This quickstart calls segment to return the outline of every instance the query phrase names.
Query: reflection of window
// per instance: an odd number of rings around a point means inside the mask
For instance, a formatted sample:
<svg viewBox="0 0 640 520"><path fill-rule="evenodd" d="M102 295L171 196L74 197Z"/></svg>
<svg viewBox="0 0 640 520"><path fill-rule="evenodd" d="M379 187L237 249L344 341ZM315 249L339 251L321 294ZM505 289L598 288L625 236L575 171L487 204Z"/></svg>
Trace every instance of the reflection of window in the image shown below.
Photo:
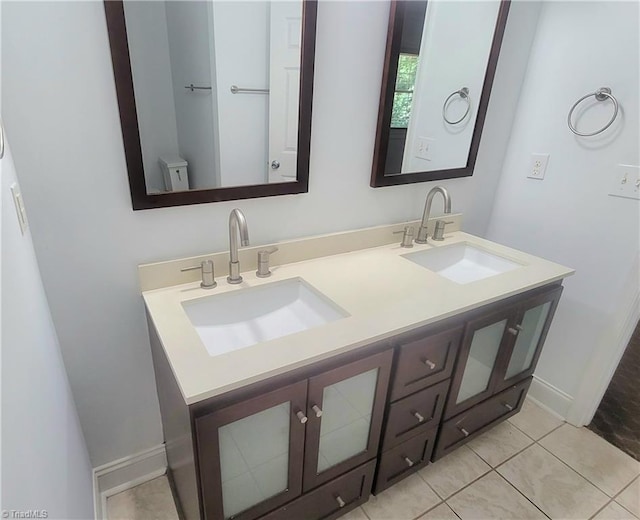
<svg viewBox="0 0 640 520"><path fill-rule="evenodd" d="M415 84L418 59L418 55L400 53L398 61L398 65L392 110L391 125L392 128L408 128L411 111L413 92Z"/></svg>

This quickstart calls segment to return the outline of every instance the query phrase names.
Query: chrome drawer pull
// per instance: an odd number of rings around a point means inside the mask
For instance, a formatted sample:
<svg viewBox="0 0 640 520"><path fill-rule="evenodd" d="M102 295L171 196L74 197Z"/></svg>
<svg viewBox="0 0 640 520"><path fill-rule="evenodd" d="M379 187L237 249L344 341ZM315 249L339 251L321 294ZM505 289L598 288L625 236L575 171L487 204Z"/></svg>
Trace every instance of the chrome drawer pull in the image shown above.
<svg viewBox="0 0 640 520"><path fill-rule="evenodd" d="M418 422L422 423L425 419L424 418L419 412L415 411L416 412L412 412L412 414L418 421Z"/></svg>
<svg viewBox="0 0 640 520"><path fill-rule="evenodd" d="M515 324L515 328L519 331L522 331L523 329L522 325L521 324L517 324L516 326Z"/></svg>
<svg viewBox="0 0 640 520"><path fill-rule="evenodd" d="M517 328L509 327L507 330L510 334L515 335L517 335L519 331Z"/></svg>
<svg viewBox="0 0 640 520"><path fill-rule="evenodd" d="M409 458L405 456L404 459L404 460L409 467L412 467L414 464L414 462Z"/></svg>
<svg viewBox="0 0 640 520"><path fill-rule="evenodd" d="M321 417L323 412L322 411L317 405L314 405L313 404L312 409L318 419L319 418Z"/></svg>
<svg viewBox="0 0 640 520"><path fill-rule="evenodd" d="M510 404L506 403L504 403L504 407L509 411L512 411L513 409L513 408Z"/></svg>
<svg viewBox="0 0 640 520"><path fill-rule="evenodd" d="M424 362L425 365L431 370L435 369L436 365L435 363L428 359L427 358Z"/></svg>
<svg viewBox="0 0 640 520"><path fill-rule="evenodd" d="M342 498L338 495L337 497L336 495L336 500L340 508L343 508L346 504Z"/></svg>
<svg viewBox="0 0 640 520"><path fill-rule="evenodd" d="M469 435L469 433L465 428L461 427L458 427L459 431L466 437L470 436Z"/></svg>
<svg viewBox="0 0 640 520"><path fill-rule="evenodd" d="M308 419L301 410L295 413L297 417L303 425L304 424L308 421Z"/></svg>

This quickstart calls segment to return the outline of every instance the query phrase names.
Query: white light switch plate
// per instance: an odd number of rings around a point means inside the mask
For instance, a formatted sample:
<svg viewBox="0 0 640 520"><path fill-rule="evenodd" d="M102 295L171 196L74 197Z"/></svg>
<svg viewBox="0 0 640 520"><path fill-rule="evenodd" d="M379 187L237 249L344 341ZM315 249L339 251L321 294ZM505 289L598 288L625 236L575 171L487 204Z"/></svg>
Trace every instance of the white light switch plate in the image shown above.
<svg viewBox="0 0 640 520"><path fill-rule="evenodd" d="M416 157L421 159L428 160L432 160L432 152L433 145L435 140L430 138L423 137L419 137L416 141L415 154Z"/></svg>
<svg viewBox="0 0 640 520"><path fill-rule="evenodd" d="M17 214L18 220L22 234L24 235L28 227L28 223L26 217L26 213L22 196L16 183L14 183L10 187Z"/></svg>
<svg viewBox="0 0 640 520"><path fill-rule="evenodd" d="M618 164L615 169L614 178L610 188L609 195L613 196L640 200L640 166Z"/></svg>
<svg viewBox="0 0 640 520"><path fill-rule="evenodd" d="M531 155L531 159L528 176L526 177L540 180L544 179L545 174L549 158L549 154L534 153Z"/></svg>

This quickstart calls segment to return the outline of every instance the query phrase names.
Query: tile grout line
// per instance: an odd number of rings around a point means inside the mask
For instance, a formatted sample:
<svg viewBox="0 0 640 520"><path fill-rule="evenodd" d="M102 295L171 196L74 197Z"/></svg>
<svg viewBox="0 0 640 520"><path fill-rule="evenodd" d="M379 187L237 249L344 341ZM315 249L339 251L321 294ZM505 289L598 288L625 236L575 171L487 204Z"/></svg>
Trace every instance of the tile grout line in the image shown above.
<svg viewBox="0 0 640 520"><path fill-rule="evenodd" d="M596 483L592 482L589 478L582 474L577 470L570 465L545 447L541 443L536 442L541 448L551 455L568 468L589 483L606 496L607 498L612 499L616 497L638 478L638 476L633 477L632 480L623 486L622 490L616 493L612 496L608 493L599 487Z"/></svg>
<svg viewBox="0 0 640 520"><path fill-rule="evenodd" d="M486 471L479 476L474 479L447 497L443 499L440 496L425 480L425 482L443 502L445 502L462 491L470 486L486 475L490 473L493 469L489 464L489 470Z"/></svg>
<svg viewBox="0 0 640 520"><path fill-rule="evenodd" d="M521 491L511 482L501 474L494 470L498 476L502 479L509 485L521 496L530 503L546 517L546 518L551 519L551 517L545 513L542 509L527 496Z"/></svg>
<svg viewBox="0 0 640 520"><path fill-rule="evenodd" d="M427 510L420 513L415 517L411 520L417 520L422 516L433 510L446 502L442 500L432 507L428 508ZM438 494L435 495L439 497L437 498L440 498Z"/></svg>
<svg viewBox="0 0 640 520"><path fill-rule="evenodd" d="M589 520L592 520L607 507L613 502L613 498L606 503L606 504L596 511L593 515L589 517Z"/></svg>
<svg viewBox="0 0 640 520"><path fill-rule="evenodd" d="M543 435L538 439L536 440L535 438L528 434L522 429L517 426L507 419L508 422L518 430L531 439L535 442L537 442L555 431L563 426L563 425L568 424L565 420L559 425L555 427ZM518 415L517 413L514 417Z"/></svg>

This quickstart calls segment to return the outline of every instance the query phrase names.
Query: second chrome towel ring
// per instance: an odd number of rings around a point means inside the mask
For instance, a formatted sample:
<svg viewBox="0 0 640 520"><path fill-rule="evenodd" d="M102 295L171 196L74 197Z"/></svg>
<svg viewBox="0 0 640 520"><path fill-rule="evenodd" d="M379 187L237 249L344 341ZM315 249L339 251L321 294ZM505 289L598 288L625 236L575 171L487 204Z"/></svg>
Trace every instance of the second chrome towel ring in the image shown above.
<svg viewBox="0 0 640 520"><path fill-rule="evenodd" d="M442 108L442 115L445 122L451 125L455 125L460 123L466 118L470 111L471 107L471 103L469 95L469 90L466 86L462 88L453 92L446 98ZM449 120L446 114L448 106L449 101L458 94L460 98L466 101L467 107L465 113L458 119L454 121Z"/></svg>
<svg viewBox="0 0 640 520"><path fill-rule="evenodd" d="M595 91L584 96L577 100L571 108L568 115L567 122L570 129L575 135L583 137L588 137L597 135L603 132L612 125L617 117L619 109L619 105L617 100L611 93L611 89L607 87L602 87ZM614 112L612 117L607 124L595 132L587 133L581 133L575 128L572 122L572 115L577 106L583 101L593 95L597 101L603 101L610 99L614 105Z"/></svg>

